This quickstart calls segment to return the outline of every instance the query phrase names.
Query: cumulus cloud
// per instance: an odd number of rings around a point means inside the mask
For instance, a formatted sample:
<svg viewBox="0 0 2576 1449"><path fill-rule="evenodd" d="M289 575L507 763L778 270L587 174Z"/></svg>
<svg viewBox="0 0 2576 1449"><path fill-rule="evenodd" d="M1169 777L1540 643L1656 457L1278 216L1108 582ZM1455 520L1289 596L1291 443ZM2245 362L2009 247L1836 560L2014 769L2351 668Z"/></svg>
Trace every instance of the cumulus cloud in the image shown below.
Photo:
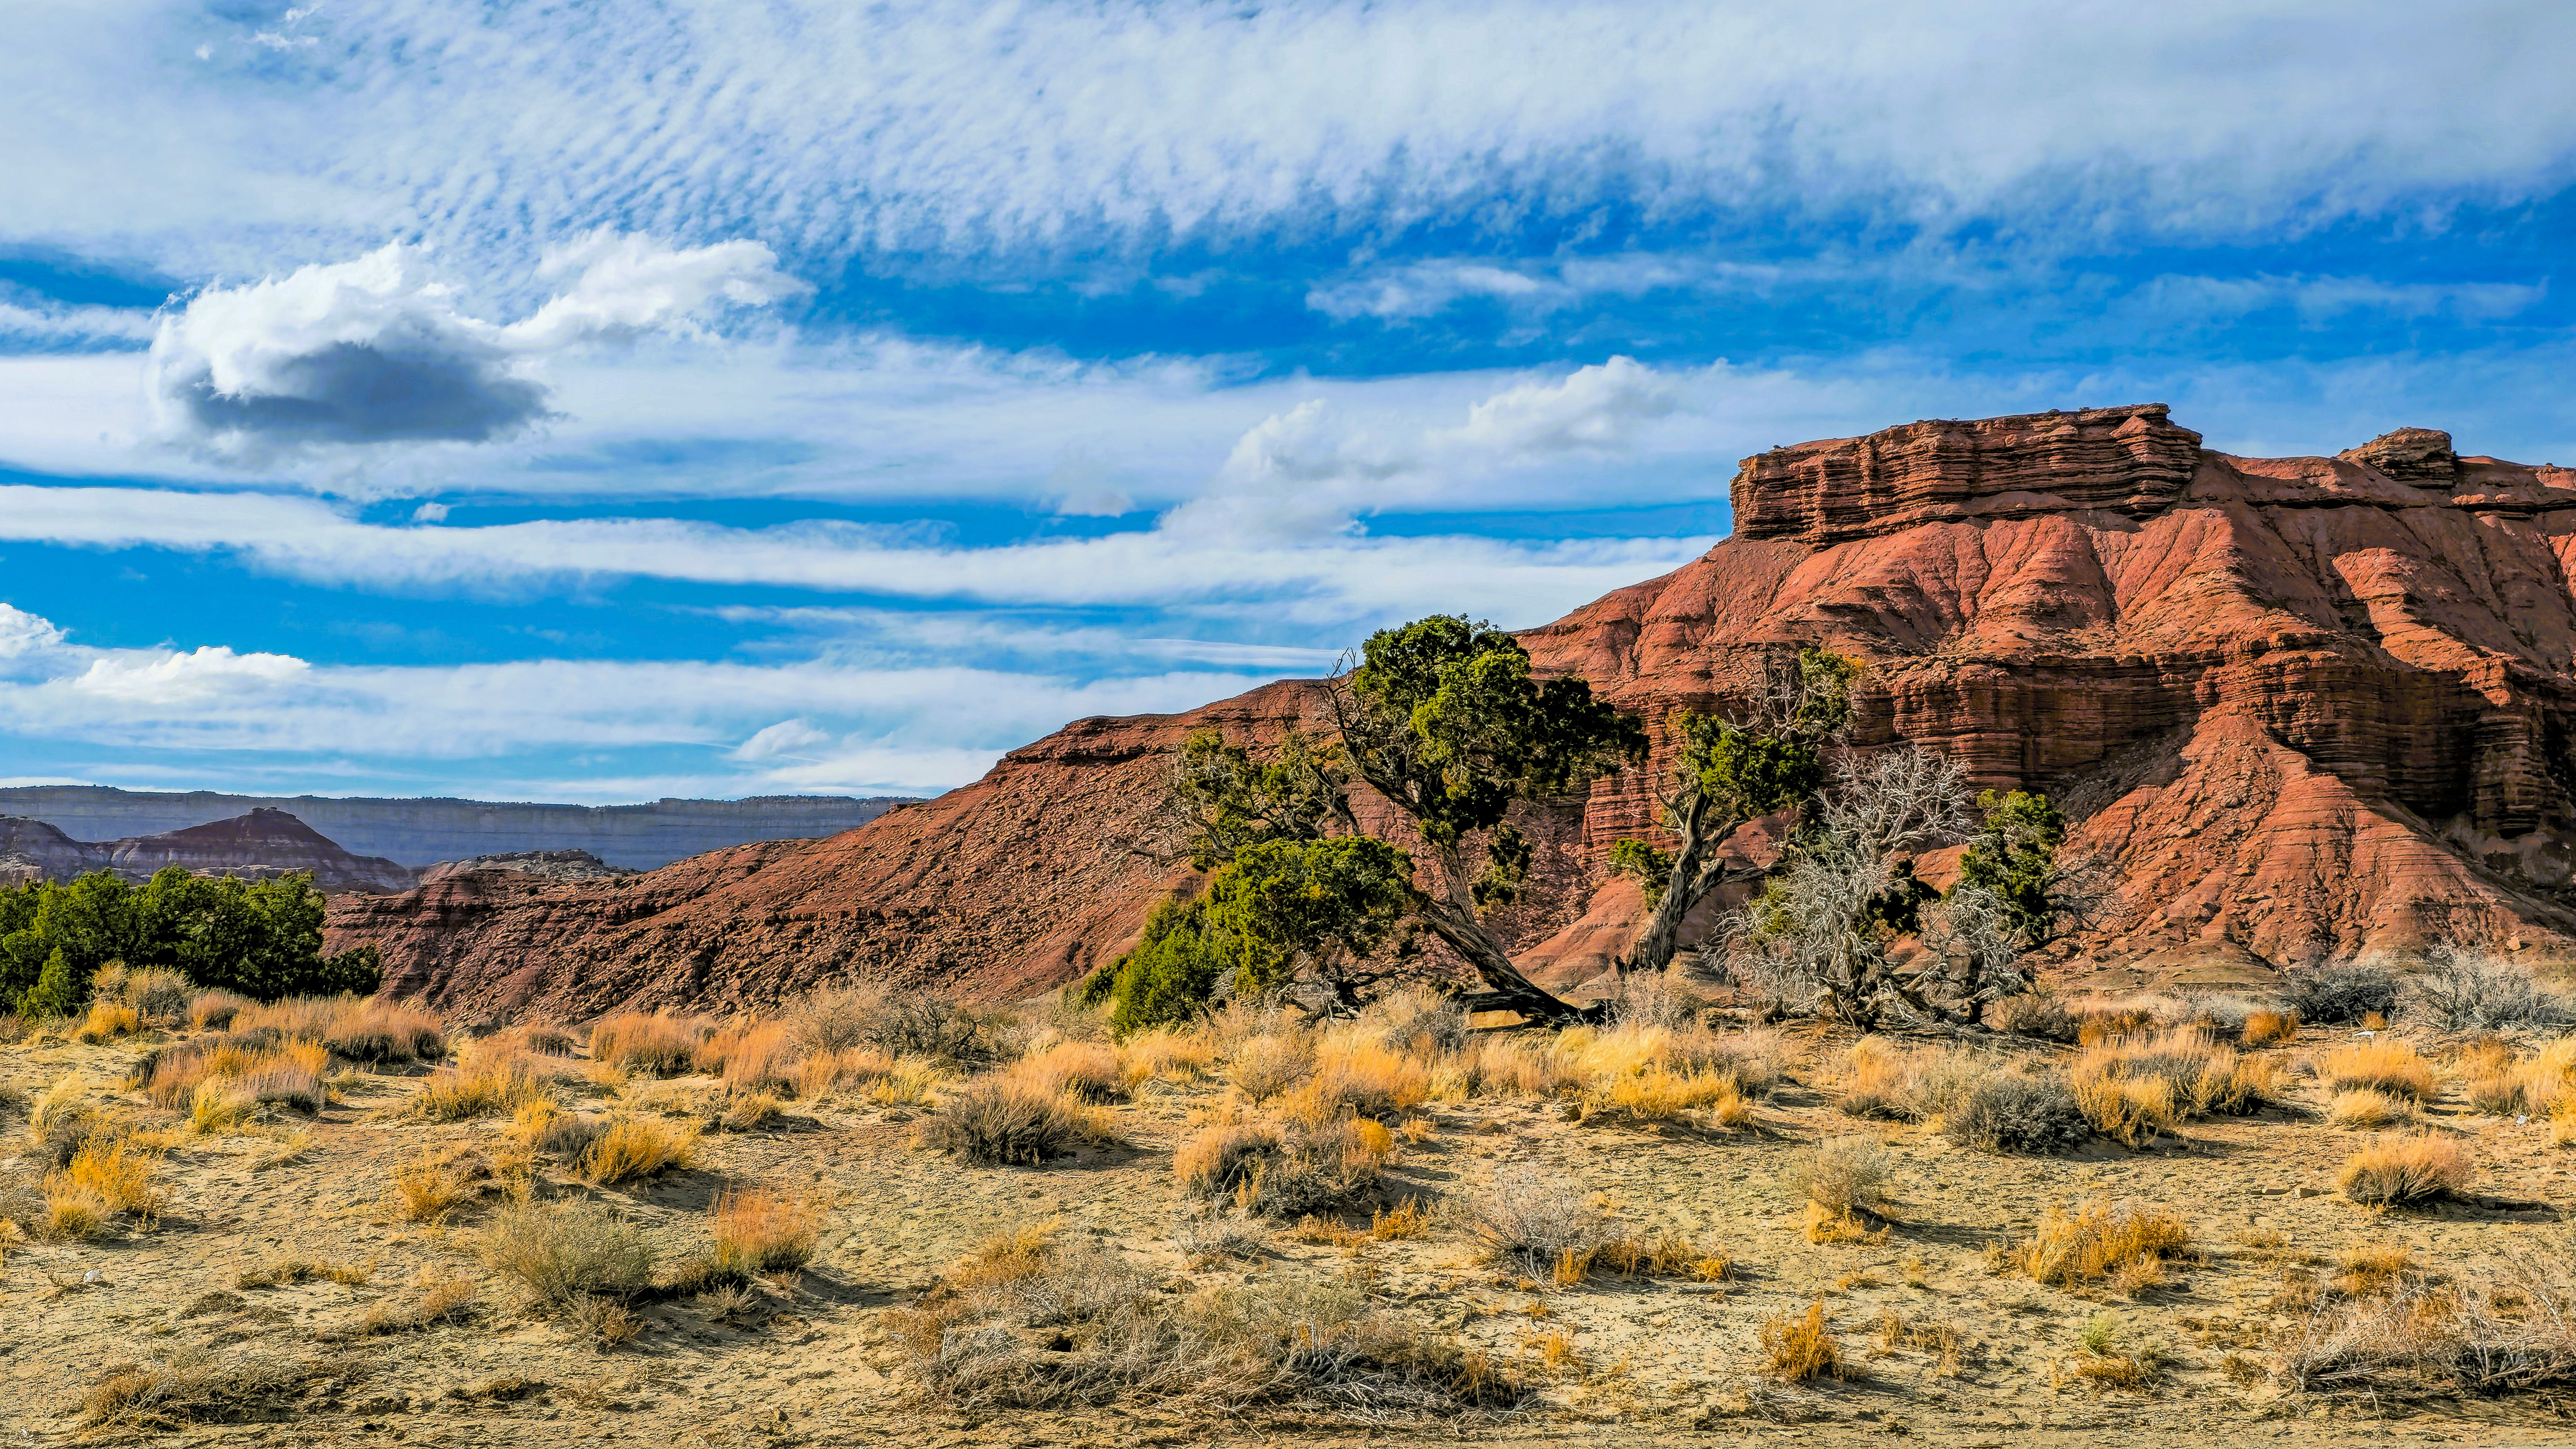
<svg viewBox="0 0 2576 1449"><path fill-rule="evenodd" d="M830 742L834 738L829 733L815 728L802 719L789 719L760 729L731 752L731 759L753 762L806 753L814 746Z"/></svg>
<svg viewBox="0 0 2576 1449"><path fill-rule="evenodd" d="M549 389L539 370L545 357L589 344L621 342L698 321L727 305L765 306L802 288L778 272L770 250L747 240L681 250L645 238L602 233L548 258L539 273L565 287L520 322L500 326L467 312L462 290L438 272L424 248L395 242L352 261L310 265L248 285L207 287L161 319L146 366L146 389L158 432L167 439L227 459L252 462L313 447L416 442L481 442L511 436L548 417Z"/></svg>

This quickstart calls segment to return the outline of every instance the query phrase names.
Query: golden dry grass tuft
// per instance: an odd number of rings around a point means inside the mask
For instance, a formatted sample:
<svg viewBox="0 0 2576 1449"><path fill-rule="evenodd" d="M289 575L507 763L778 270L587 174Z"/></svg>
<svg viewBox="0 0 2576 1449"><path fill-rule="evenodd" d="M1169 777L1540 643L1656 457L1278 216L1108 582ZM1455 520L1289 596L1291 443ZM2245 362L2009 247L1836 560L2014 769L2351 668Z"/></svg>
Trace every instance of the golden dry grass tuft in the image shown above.
<svg viewBox="0 0 2576 1449"><path fill-rule="evenodd" d="M2239 1039L2249 1049L2288 1043L2297 1037L2301 1024L2296 1011L2258 1009L2248 1014Z"/></svg>
<svg viewBox="0 0 2576 1449"><path fill-rule="evenodd" d="M1840 1342L1830 1329L1822 1303L1812 1304L1804 1315L1776 1315L1763 1321L1757 1333L1766 1374L1785 1383L1806 1384L1820 1377L1846 1378L1848 1372Z"/></svg>
<svg viewBox="0 0 2576 1449"><path fill-rule="evenodd" d="M814 1256L823 1226L822 1213L814 1204L763 1189L748 1192L720 1194L710 1209L709 1224L713 1245L713 1263L720 1273L730 1275L788 1272L804 1267Z"/></svg>
<svg viewBox="0 0 2576 1449"><path fill-rule="evenodd" d="M2369 1089L2422 1101L2431 1098L2435 1088L2434 1066L2421 1057L2412 1043L2397 1038L2381 1036L2337 1046L2318 1053L2315 1059L2316 1075L2328 1090Z"/></svg>
<svg viewBox="0 0 2576 1449"><path fill-rule="evenodd" d="M99 1043L121 1036L131 1035L142 1030L142 1018L136 1008L121 1001L98 1000L93 1002L85 1018L74 1034L76 1040L85 1043Z"/></svg>
<svg viewBox="0 0 2576 1449"><path fill-rule="evenodd" d="M2353 1088L2336 1093L2326 1106L2325 1115L2329 1122L2338 1127L2369 1129L2409 1123L2416 1118L2416 1106L2412 1100L2370 1088Z"/></svg>
<svg viewBox="0 0 2576 1449"><path fill-rule="evenodd" d="M2419 1136L2382 1138L2350 1156L2338 1172L2338 1186L2349 1200L2369 1205L2408 1206L2462 1193L2474 1171L2467 1149L2455 1139L2428 1134Z"/></svg>
<svg viewBox="0 0 2576 1449"><path fill-rule="evenodd" d="M1105 1102L1124 1098L1128 1091L1116 1049L1105 1043L1082 1041L1059 1041L1013 1064L1005 1074L1050 1096L1068 1093L1088 1102Z"/></svg>
<svg viewBox="0 0 2576 1449"><path fill-rule="evenodd" d="M593 1062L666 1076L691 1070L701 1037L710 1029L700 1020L661 1013L648 1014L628 1012L606 1016L592 1026L588 1045Z"/></svg>
<svg viewBox="0 0 2576 1449"><path fill-rule="evenodd" d="M604 1185L650 1176L666 1170L691 1166L700 1134L696 1127L672 1123L655 1117L624 1113L612 1116L578 1160L578 1174L589 1183Z"/></svg>
<svg viewBox="0 0 2576 1449"><path fill-rule="evenodd" d="M1008 1074L949 1093L936 1116L923 1126L920 1139L927 1148L952 1152L962 1160L987 1165L1034 1165L1116 1141L1114 1118L1068 1089L1050 1090L1042 1080Z"/></svg>
<svg viewBox="0 0 2576 1449"><path fill-rule="evenodd" d="M2078 1288L2125 1278L2134 1286L2146 1286L2163 1262L2190 1248L2190 1230L2178 1217L2161 1208L2138 1203L2095 1201L2070 1214L2058 1208L2050 1208L2031 1240L2009 1249L2005 1260L2035 1281L2064 1288Z"/></svg>

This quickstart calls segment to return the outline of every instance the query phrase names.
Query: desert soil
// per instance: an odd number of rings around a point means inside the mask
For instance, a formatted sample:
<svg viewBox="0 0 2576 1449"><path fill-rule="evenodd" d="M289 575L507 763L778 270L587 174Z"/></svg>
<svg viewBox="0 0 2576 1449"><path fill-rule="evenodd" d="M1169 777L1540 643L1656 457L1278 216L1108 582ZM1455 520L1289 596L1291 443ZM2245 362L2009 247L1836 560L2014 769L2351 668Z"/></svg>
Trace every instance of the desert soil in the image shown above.
<svg viewBox="0 0 2576 1449"><path fill-rule="evenodd" d="M2547 1147L2545 1125L2474 1115L2452 1092L2431 1119L2475 1150L2481 1198L2417 1212L2371 1213L2332 1192L2335 1167L2366 1137L2282 1113L2197 1124L2146 1152L2099 1146L2069 1159L2002 1158L1958 1148L1922 1128L1847 1118L1819 1074L1842 1044L1820 1036L1748 1130L1703 1132L1570 1121L1557 1104L1507 1100L1428 1104L1434 1136L1397 1156L1388 1188L1438 1203L1514 1167L1559 1175L1603 1199L1634 1230L1677 1232L1735 1259L1725 1283L1603 1279L1541 1291L1485 1265L1454 1220L1425 1239L1336 1248L1272 1230L1266 1259L1192 1271L1171 1238L1189 1206L1170 1178L1170 1148L1222 1088L1151 1083L1115 1110L1126 1145L1038 1168L974 1168L914 1145L921 1112L835 1099L742 1133L708 1132L693 1167L620 1189L594 1189L541 1169L540 1191L600 1196L647 1226L670 1260L705 1242L702 1216L719 1190L757 1185L815 1195L829 1210L822 1252L746 1319L718 1323L688 1298L650 1304L640 1337L610 1351L530 1309L476 1258L476 1226L494 1195L427 1226L401 1221L389 1205L390 1173L425 1152L499 1140L500 1120L427 1126L398 1116L416 1076L347 1074L300 1158L263 1169L279 1141L262 1134L187 1138L162 1163L169 1206L147 1229L92 1244L29 1243L9 1248L0 1293L0 1420L9 1442L781 1445L985 1445L1844 1442L1902 1437L1966 1446L2144 1443L2570 1442L2556 1396L2365 1403L2292 1396L2221 1367L2232 1350L2261 1360L2305 1323L2278 1256L2247 1245L2266 1231L2328 1261L2361 1246L2405 1243L2417 1262L2468 1280L2505 1245L2556 1231L2576 1153ZM1263 1414L1228 1420L1134 1408L968 1417L917 1400L885 1316L995 1230L1045 1222L1101 1238L1174 1280L1297 1274L1359 1282L1384 1306L1521 1363L1546 1389L1526 1410L1487 1421L1366 1425ZM82 1427L81 1398L115 1364L167 1357L176 1348L315 1360L337 1384L285 1422L188 1426L163 1434ZM2045 1210L2104 1196L2163 1204L2190 1221L2197 1249L2168 1283L2135 1301L2059 1291L1989 1267L1988 1245L2028 1234ZM1885 1140L1901 1161L1898 1220L1882 1241L1819 1247L1802 1235L1802 1199L1779 1176L1821 1139L1858 1132ZM1821 1302L1855 1369L1848 1381L1789 1388L1761 1376L1757 1326ZM332 1342L372 1304L438 1268L478 1280L482 1309L469 1320L410 1334ZM33 1094L75 1071L139 1116L150 1109L115 1086L144 1043L0 1047L0 1081ZM2144 1392L2100 1388L2070 1372L2085 1322L2108 1311L2125 1341L2165 1345L2166 1379ZM240 1274L286 1257L368 1267L366 1280L245 1289ZM1889 1313L1956 1332L1956 1360L1880 1344ZM34 1175L15 1130L0 1152L0 1177ZM1570 1353L1552 1372L1540 1364L1550 1334Z"/></svg>

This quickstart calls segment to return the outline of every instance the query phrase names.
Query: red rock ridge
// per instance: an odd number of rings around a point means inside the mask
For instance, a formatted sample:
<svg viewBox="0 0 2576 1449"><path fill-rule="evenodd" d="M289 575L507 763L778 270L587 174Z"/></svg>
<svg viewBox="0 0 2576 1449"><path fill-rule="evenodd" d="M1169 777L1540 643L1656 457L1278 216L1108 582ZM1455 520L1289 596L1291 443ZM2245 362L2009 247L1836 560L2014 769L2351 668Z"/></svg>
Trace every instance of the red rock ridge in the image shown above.
<svg viewBox="0 0 2576 1449"><path fill-rule="evenodd" d="M2576 723L2576 604L2565 569L2576 540L2576 474L2452 454L2447 436L2407 429L2333 458L2229 458L2151 405L1908 426L1748 458L1733 483L1737 533L1677 572L1624 589L1524 636L1543 670L1582 674L1623 705L1656 717L1676 706L1725 707L1755 675L1764 649L1821 641L1868 661L1852 743L1914 741L1958 756L1982 784L2048 789L2078 816L2077 845L2106 853L2122 879L2128 914L2078 945L2066 969L2168 978L2230 977L2452 935L2537 955L2571 950L2569 741ZM1268 735L1307 707L1286 682L1184 715L1083 721L1008 756L978 783L826 841L721 852L617 883L441 887L334 907L333 945L378 939L405 989L458 1005L592 1011L619 1002L748 1002L844 973L998 998L1058 984L1121 950L1175 874L1126 850L1174 744L1199 724ZM1537 814L1543 871L1513 928L1532 966L1562 984L1598 971L1634 927L1634 892L1602 883L1597 860L1614 838L1653 832L1648 770L1603 781L1579 805Z"/></svg>

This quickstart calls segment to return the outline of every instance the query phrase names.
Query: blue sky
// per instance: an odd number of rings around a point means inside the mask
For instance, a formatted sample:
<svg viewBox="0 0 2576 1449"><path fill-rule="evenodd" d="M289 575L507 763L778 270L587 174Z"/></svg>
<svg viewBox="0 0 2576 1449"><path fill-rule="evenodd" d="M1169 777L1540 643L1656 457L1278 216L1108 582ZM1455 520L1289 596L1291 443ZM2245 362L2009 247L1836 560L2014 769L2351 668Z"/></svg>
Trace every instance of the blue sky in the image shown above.
<svg viewBox="0 0 2576 1449"><path fill-rule="evenodd" d="M1727 531L1726 479L1751 451L1915 419L2158 399L2230 452L2329 453L2401 424L2450 428L2464 452L2575 462L2576 10L2562 4L1952 4L1038 5L225 3L39 0L14 10L0 93L0 780L571 800L933 790L972 780L998 753L1085 714L1181 709L1284 673L1315 672L1373 627L1438 610L1531 625L1694 556Z"/></svg>

